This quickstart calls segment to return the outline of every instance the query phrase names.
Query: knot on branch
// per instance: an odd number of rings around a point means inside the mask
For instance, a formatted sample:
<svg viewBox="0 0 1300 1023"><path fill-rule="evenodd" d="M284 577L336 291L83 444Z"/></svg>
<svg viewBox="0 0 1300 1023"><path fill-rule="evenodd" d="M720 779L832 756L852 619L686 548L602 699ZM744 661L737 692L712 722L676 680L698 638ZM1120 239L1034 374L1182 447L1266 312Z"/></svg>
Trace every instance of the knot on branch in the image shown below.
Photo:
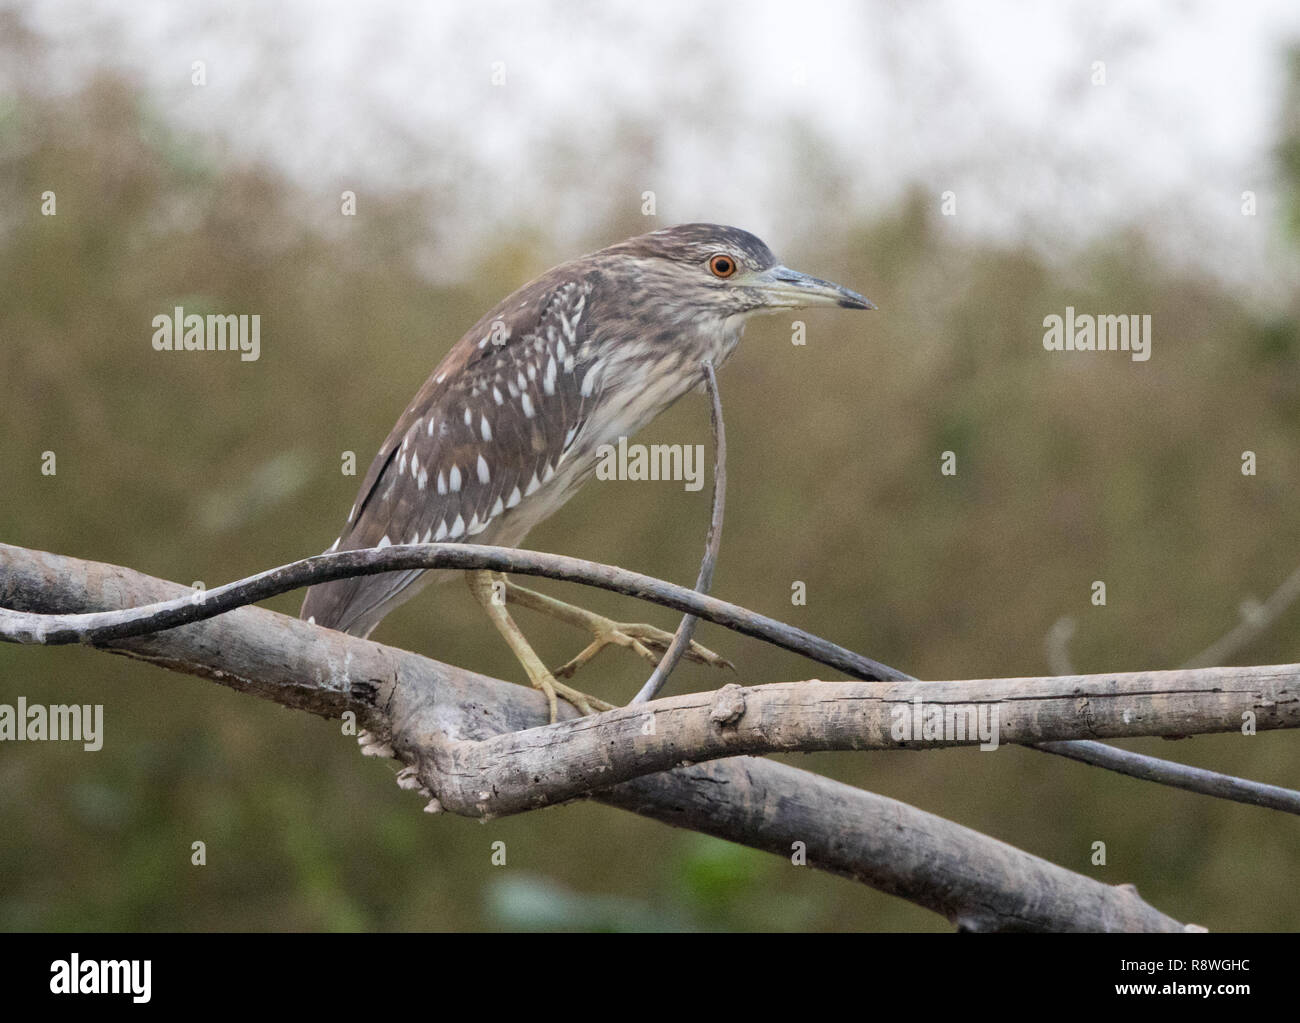
<svg viewBox="0 0 1300 1023"><path fill-rule="evenodd" d="M352 678L350 682L350 695L357 701L365 704L370 707L376 707L382 684L380 680L376 679Z"/></svg>
<svg viewBox="0 0 1300 1023"><path fill-rule="evenodd" d="M357 739L362 756L392 758L396 756L394 749L389 739L373 731L363 730L358 734Z"/></svg>
<svg viewBox="0 0 1300 1023"><path fill-rule="evenodd" d="M710 712L710 721L719 728L735 724L744 713L746 706L743 686L730 682L716 693Z"/></svg>

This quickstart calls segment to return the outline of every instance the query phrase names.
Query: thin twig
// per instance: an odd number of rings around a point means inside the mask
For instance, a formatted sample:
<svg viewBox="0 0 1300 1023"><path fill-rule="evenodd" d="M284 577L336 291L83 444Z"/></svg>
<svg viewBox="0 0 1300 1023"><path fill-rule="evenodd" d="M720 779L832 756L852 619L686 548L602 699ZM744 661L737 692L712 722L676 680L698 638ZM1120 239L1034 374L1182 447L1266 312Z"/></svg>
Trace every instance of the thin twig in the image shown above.
<svg viewBox="0 0 1300 1023"><path fill-rule="evenodd" d="M1076 630L1076 620L1068 615L1060 618L1052 625L1044 638L1044 647L1047 664L1052 674L1057 675L1076 674L1069 653L1068 645Z"/></svg>
<svg viewBox="0 0 1300 1023"><path fill-rule="evenodd" d="M726 474L726 441L722 407L714 368L711 362L705 359L702 363L703 376L711 403L710 412L715 451L715 458L711 516L704 554L695 586L697 592L707 594L711 587L720 545L725 509ZM636 705L654 699L690 645L698 619L695 615L687 613L683 618L668 649L650 677L631 702Z"/></svg>
<svg viewBox="0 0 1300 1023"><path fill-rule="evenodd" d="M1262 604L1255 605L1248 610L1244 608L1241 613L1242 620L1232 629L1198 654L1185 662L1184 667L1198 667L1209 666L1227 659L1239 649L1259 636L1283 614L1300 595L1300 567L1297 567Z"/></svg>
<svg viewBox="0 0 1300 1023"><path fill-rule="evenodd" d="M1089 740L1038 742L1030 747L1095 766L1106 768L1135 778L1212 796L1300 815L1300 793L1277 786L1246 780L1191 766L1150 757Z"/></svg>
<svg viewBox="0 0 1300 1023"><path fill-rule="evenodd" d="M1033 748L1140 779L1199 793L1297 814L1300 810L1300 792L1122 750L1096 741L1076 741L1033 744ZM1299 566L1289 574L1263 604L1257 605L1250 614L1243 611L1241 622L1181 666L1187 670L1219 664L1241 647L1257 638L1285 612L1300 595L1300 570ZM1075 629L1075 619L1063 616L1049 630L1045 643L1049 666L1055 675L1075 674L1066 647Z"/></svg>
<svg viewBox="0 0 1300 1023"><path fill-rule="evenodd" d="M580 582L685 612L802 655L865 681L902 680L911 676L804 631L744 608L644 574L566 556L512 548L449 543L434 543L343 551L313 556L184 598L120 611L64 615L33 614L0 608L0 640L32 644L95 643L154 632L205 619L307 585L335 579L415 569L491 570Z"/></svg>
<svg viewBox="0 0 1300 1023"><path fill-rule="evenodd" d="M1262 604L1254 601L1243 603L1239 613L1241 620L1227 632L1194 656L1183 662L1182 667L1191 668L1220 665L1241 648L1256 639L1275 623L1300 596L1300 567L1296 567ZM1056 621L1043 639L1048 666L1054 674L1061 675L1076 673L1069 656L1068 645L1075 632L1076 623L1074 617L1064 616Z"/></svg>

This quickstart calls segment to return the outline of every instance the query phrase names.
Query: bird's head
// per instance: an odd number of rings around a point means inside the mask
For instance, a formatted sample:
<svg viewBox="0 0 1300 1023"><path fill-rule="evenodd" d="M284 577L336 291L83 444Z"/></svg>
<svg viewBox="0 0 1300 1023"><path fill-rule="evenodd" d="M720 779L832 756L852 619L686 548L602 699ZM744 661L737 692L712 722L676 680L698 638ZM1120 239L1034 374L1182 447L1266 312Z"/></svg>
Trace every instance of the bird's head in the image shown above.
<svg viewBox="0 0 1300 1023"><path fill-rule="evenodd" d="M664 311L678 312L674 319L706 317L730 318L814 306L835 306L852 309L875 309L874 305L862 295L836 284L791 269L781 264L761 239L739 228L696 222L668 228L626 240L597 254L624 282L630 296Z"/></svg>

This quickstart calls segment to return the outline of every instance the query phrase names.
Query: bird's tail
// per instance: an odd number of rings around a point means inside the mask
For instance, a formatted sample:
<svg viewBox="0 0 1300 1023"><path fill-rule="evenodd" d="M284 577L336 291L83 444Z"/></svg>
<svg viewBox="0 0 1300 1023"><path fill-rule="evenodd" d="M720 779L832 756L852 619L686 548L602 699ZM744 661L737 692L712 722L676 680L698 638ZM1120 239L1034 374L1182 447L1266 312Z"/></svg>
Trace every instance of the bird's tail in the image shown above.
<svg viewBox="0 0 1300 1023"><path fill-rule="evenodd" d="M311 586L307 591L299 617L315 624L363 638L367 637L389 612L415 595L423 587L420 578L429 574L423 570L411 570L335 580Z"/></svg>

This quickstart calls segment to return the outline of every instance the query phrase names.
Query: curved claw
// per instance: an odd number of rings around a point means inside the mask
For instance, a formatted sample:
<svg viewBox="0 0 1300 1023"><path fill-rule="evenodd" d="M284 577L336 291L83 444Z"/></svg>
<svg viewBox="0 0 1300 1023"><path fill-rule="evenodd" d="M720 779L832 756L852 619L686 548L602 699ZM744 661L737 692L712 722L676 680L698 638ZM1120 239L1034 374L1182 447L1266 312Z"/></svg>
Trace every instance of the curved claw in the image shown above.
<svg viewBox="0 0 1300 1023"><path fill-rule="evenodd" d="M614 645L628 648L653 664L657 664L673 640L673 634L651 625L638 623L611 623L609 627L597 632L594 640L576 656L553 672L555 678L569 678L607 646ZM692 641L685 655L690 660L720 668L735 669L732 663L701 644Z"/></svg>
<svg viewBox="0 0 1300 1023"><path fill-rule="evenodd" d="M584 716L615 709L615 705L599 699L556 681L553 676L545 676L535 681L534 685L544 693L548 701L550 723L555 724L558 719L557 699L563 699L570 703Z"/></svg>

